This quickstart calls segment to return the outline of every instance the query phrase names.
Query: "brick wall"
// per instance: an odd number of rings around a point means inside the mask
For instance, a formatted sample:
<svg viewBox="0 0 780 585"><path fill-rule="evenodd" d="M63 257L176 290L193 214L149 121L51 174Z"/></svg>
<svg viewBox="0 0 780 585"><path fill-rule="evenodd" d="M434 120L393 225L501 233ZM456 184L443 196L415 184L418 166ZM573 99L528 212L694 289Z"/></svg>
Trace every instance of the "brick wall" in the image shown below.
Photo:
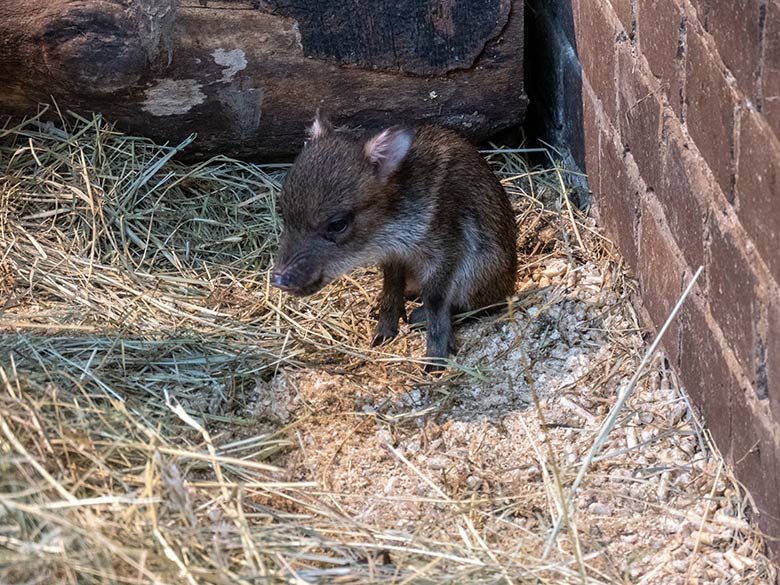
<svg viewBox="0 0 780 585"><path fill-rule="evenodd" d="M755 499L761 528L772 538L780 535L780 224L780 0L530 0L527 75L532 103L528 117L587 174L596 217L620 248L640 283L645 323L658 329L698 266L704 266L704 274L664 343L665 351L703 415L717 443ZM780 541L769 541L776 560L780 557Z"/></svg>

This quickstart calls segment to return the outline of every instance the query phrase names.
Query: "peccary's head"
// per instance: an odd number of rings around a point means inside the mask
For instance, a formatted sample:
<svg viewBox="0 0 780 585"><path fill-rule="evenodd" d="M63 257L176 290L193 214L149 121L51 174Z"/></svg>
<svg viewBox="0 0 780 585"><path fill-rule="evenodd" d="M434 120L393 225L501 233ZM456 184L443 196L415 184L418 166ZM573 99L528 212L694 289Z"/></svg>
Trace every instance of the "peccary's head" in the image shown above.
<svg viewBox="0 0 780 585"><path fill-rule="evenodd" d="M271 280L273 286L299 296L312 294L335 279L357 267L381 261L393 244L393 204L397 181L396 172L411 146L415 130L399 127L389 128L365 141L334 131L329 122L318 115L309 131L309 140L289 171L280 194L279 202L284 226Z"/></svg>

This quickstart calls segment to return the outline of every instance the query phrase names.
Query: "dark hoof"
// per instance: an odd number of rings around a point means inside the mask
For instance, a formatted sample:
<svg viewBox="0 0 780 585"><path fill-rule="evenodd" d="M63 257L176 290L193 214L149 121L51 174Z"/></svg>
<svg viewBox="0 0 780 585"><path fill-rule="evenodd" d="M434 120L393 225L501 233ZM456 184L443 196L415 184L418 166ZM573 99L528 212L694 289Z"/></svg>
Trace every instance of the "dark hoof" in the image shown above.
<svg viewBox="0 0 780 585"><path fill-rule="evenodd" d="M377 333L373 338L371 344L372 347L376 347L381 345L393 339L397 335L386 335Z"/></svg>
<svg viewBox="0 0 780 585"><path fill-rule="evenodd" d="M446 365L442 363L429 363L424 366L423 371L427 374L431 374L442 373L446 369Z"/></svg>
<svg viewBox="0 0 780 585"><path fill-rule="evenodd" d="M393 321L380 319L376 327L374 337L371 344L374 347L384 344L386 342L391 340L396 337L399 331L397 322L397 318Z"/></svg>

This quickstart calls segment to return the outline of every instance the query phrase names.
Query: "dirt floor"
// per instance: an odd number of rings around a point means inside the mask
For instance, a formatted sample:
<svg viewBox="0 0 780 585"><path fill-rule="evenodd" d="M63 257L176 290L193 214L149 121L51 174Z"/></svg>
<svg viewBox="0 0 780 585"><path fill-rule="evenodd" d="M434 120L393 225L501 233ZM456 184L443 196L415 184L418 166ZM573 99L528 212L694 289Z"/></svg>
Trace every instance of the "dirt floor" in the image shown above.
<svg viewBox="0 0 780 585"><path fill-rule="evenodd" d="M358 523L480 551L502 566L533 562L527 574L508 569L508 579L534 576L579 579L576 558L579 554L588 575L604 582L681 583L747 579L754 562L750 525L744 520L743 496L709 445L673 375L658 357L636 392L572 504L576 524L568 526L548 558L551 565L561 563L545 575L543 553L552 518L560 514L563 497L616 395L625 389L645 345L631 310L607 287L597 267L583 264L575 287L565 285L570 266L563 258L552 258L538 268L551 282L541 290L531 280L514 319L499 317L460 327L458 362L466 371L439 383L412 383L396 363L349 371L327 366L284 372L261 384L255 412L269 433L280 425L294 424L298 447L277 461L294 481L314 480L328 492L329 503ZM419 356L424 344L421 331L405 333L390 351ZM392 564L392 548L384 560Z"/></svg>
<svg viewBox="0 0 780 585"><path fill-rule="evenodd" d="M507 150L488 156L512 197L520 227L517 295L497 314L457 324L458 353L444 376L423 375L424 330L404 325L398 338L377 350L369 347L381 278L373 267L357 272L307 299L294 299L268 286L268 270L279 230L274 203L285 168L255 166L220 158L188 168L171 160L177 150L115 133L98 118L51 126L34 121L0 133L0 288L6 301L0 319L0 575L2 583L681 583L771 583L776 571L762 554L762 539L751 519L750 500L712 445L662 354L638 372L652 335L637 324L635 287L610 243L568 201L567 173L555 165L528 169L521 153ZM632 391L601 449L589 454L619 395ZM575 478L584 464L588 472L574 490Z"/></svg>

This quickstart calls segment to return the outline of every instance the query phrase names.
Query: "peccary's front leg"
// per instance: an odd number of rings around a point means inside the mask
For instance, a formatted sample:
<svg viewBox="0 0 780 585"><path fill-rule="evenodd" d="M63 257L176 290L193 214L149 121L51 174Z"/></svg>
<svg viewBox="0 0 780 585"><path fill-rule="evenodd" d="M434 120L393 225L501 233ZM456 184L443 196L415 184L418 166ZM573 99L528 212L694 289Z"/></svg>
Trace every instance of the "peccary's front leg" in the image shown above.
<svg viewBox="0 0 780 585"><path fill-rule="evenodd" d="M406 280L404 265L394 262L389 262L382 265L383 275L383 288L377 325L371 346L377 346L396 336L398 332L398 326L400 317L406 319L406 314L404 309Z"/></svg>
<svg viewBox="0 0 780 585"><path fill-rule="evenodd" d="M445 366L444 361L455 348L455 344L450 304L445 299L444 295L437 290L423 295L423 299L427 321L426 356L430 358L440 358L425 366L425 372L431 372L442 370Z"/></svg>

